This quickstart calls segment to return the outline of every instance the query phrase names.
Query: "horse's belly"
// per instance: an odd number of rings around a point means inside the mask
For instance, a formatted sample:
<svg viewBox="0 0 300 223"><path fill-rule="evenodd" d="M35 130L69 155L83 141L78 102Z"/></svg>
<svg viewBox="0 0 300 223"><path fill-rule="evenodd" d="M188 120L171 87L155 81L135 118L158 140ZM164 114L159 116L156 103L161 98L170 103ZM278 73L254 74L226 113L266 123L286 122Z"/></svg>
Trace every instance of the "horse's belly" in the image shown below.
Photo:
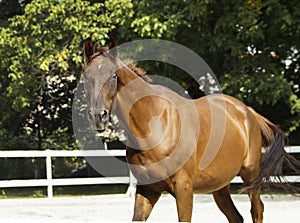
<svg viewBox="0 0 300 223"><path fill-rule="evenodd" d="M236 141L232 141L228 142L224 142L216 154L216 155L205 169L202 169L200 164L201 162L198 163L193 179L194 190L199 193L205 193L215 191L229 184L232 179L238 174L243 164L245 156L245 149L246 147L244 143L236 143Z"/></svg>
<svg viewBox="0 0 300 223"><path fill-rule="evenodd" d="M202 171L195 175L195 177L193 183L193 188L195 193L207 193L215 191L220 189L229 184L233 177L234 179L235 175L235 174L228 175L224 177L225 176L219 176L217 175L211 176Z"/></svg>

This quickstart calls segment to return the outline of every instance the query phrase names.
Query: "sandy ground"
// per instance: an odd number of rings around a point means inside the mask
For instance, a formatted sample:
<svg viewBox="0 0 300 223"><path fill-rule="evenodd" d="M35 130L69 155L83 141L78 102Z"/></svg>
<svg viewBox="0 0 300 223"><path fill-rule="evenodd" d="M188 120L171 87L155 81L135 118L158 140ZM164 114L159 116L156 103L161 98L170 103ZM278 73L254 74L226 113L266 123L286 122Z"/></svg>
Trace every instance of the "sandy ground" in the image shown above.
<svg viewBox="0 0 300 223"><path fill-rule="evenodd" d="M32 223L38 222L41 223L68 223L74 222L78 223L113 222L130 222L133 212L133 208L134 198L123 195L103 195L99 196L67 197L49 199L45 198L19 199L6 199L0 200L0 222L7 223L13 222ZM300 198L289 196L279 196L277 195L272 198L268 195L261 195L265 205L265 223L280 223L278 222L300 223ZM193 222L201 222L205 223L220 222L227 222L226 219L216 206L211 195L195 195L194 199ZM163 195L154 208L149 220L151 222L177 222L177 217L175 201L170 195ZM250 212L250 203L246 195L232 195L233 199L238 209L245 219L245 223L252 222Z"/></svg>

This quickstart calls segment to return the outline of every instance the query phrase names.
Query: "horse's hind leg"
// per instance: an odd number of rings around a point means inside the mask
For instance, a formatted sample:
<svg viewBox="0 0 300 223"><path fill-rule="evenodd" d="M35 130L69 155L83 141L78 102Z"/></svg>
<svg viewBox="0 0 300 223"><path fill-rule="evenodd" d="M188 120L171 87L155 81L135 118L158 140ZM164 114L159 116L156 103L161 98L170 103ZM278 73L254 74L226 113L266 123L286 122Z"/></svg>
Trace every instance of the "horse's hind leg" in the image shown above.
<svg viewBox="0 0 300 223"><path fill-rule="evenodd" d="M264 205L260 198L260 189L256 189L254 190L248 191L249 196L251 201L251 211L253 222L254 223L262 223L263 221L263 217Z"/></svg>
<svg viewBox="0 0 300 223"><path fill-rule="evenodd" d="M247 192L249 196L251 203L251 212L253 223L262 223L263 221L264 204L263 203L260 198L260 188L256 188L254 189L249 189ZM240 172L240 176L241 176L244 182L245 186L249 186L257 177L259 173L258 172L258 171L251 170L251 168L243 168Z"/></svg>
<svg viewBox="0 0 300 223"><path fill-rule="evenodd" d="M219 208L224 214L227 218L230 223L241 223L243 222L243 218L238 211L235 206L231 198L230 193L230 185L228 185L224 187L217 191L213 192L213 197Z"/></svg>

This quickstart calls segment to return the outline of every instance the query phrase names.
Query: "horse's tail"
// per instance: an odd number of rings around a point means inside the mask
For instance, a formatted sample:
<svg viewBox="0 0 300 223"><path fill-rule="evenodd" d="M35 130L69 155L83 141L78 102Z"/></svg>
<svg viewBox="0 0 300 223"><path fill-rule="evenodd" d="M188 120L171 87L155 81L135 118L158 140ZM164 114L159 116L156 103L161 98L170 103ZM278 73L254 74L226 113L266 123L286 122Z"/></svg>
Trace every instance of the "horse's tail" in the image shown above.
<svg viewBox="0 0 300 223"><path fill-rule="evenodd" d="M260 174L258 177L247 189L262 187L268 189L270 185L281 188L285 190L294 194L300 192L300 188L292 185L285 180L283 173L283 166L285 165L298 175L300 175L300 170L298 169L300 166L300 161L296 159L285 151L284 147L286 143L286 138L282 130L277 126L262 116L255 112L254 113L256 118L259 124L261 132L262 141L262 145L264 148L264 152L262 155L261 161Z"/></svg>

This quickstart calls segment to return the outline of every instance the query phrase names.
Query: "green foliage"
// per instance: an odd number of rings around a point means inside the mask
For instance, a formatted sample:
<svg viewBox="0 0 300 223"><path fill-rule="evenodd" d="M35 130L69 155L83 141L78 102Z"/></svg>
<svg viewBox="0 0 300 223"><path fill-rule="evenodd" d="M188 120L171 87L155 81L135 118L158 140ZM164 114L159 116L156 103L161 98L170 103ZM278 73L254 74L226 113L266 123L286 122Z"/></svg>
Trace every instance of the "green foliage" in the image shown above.
<svg viewBox="0 0 300 223"><path fill-rule="evenodd" d="M37 148L76 148L71 124L71 108L74 91L82 69L82 41L90 36L102 44L106 42L110 33L116 33L120 43L141 38L159 38L172 40L188 47L195 51L209 64L221 83L224 92L240 99L283 127L288 132L295 131L300 124L300 77L299 73L300 51L299 33L300 25L300 2L296 0L287 1L275 0L242 0L234 1L226 0L218 1L214 0L154 1L108 0L104 1L86 0L34 0L30 1L11 1L6 15L2 13L4 9L0 7L1 14L0 23L0 52L2 56L0 62L0 98L3 106L0 110L0 135L3 146L5 141L14 138L27 138L28 143ZM152 64L145 62L144 66L149 74L164 75L175 80L183 86L196 93L193 95L201 95L195 83L183 72L174 67L160 63ZM15 6L15 11L11 10Z"/></svg>
<svg viewBox="0 0 300 223"><path fill-rule="evenodd" d="M125 22L124 27L120 27L120 34L128 40L132 38L159 38L174 39L178 28L182 25L186 24L184 17L184 12L178 9L182 8L187 5L187 1L169 1L167 5L165 1L133 1L133 7L134 15L131 19L127 19L126 24Z"/></svg>
<svg viewBox="0 0 300 223"><path fill-rule="evenodd" d="M7 198L7 196L5 190L1 190L1 193L0 198L3 199Z"/></svg>
<svg viewBox="0 0 300 223"><path fill-rule="evenodd" d="M142 38L155 38L168 39L184 45L198 53L210 66L218 78L225 93L236 97L282 127L288 133L294 133L294 137L299 140L300 112L300 35L300 1L296 0L285 1L279 0L221 0L174 0L170 1L158 0L153 1L147 0L136 1L126 0L4 0L0 2L0 98L1 102L0 117L0 149L77 149L72 129L71 112L74 91L82 71L82 50L83 40L90 37L104 45L111 33L115 34L120 43ZM0 176L4 179L41 177L45 175L45 166L42 160L0 159ZM141 64L149 74L163 75L176 81L190 91L193 97L204 94L199 91L197 83L186 74L173 66L157 62L143 62ZM74 158L53 159L54 175L68 174L71 169L83 163ZM43 193L37 191L36 197ZM2 191L2 198L7 195Z"/></svg>
<svg viewBox="0 0 300 223"><path fill-rule="evenodd" d="M82 46L83 40L90 36L104 44L108 38L108 34L116 27L123 24L126 19L132 17L132 3L128 0L119 1L111 0L92 4L88 1L78 0L59 1L55 0L34 0L25 6L23 14L15 16L9 19L8 26L0 28L1 35L0 40L0 52L2 56L1 62L2 95L7 101L7 105L12 111L2 123L2 127L7 126L10 130L14 129L14 132L0 130L1 136L25 134L37 141L36 149L76 147L74 142L71 119L71 109L74 90L82 70ZM16 125L16 129L9 126Z"/></svg>
<svg viewBox="0 0 300 223"><path fill-rule="evenodd" d="M184 45L194 50L209 64L221 83L223 92L238 98L254 108L273 121L281 125L288 133L295 130L300 124L299 102L300 92L299 85L300 81L299 76L299 48L300 44L299 31L300 18L299 14L300 2L295 0L286 2L278 0L260 1L262 0L234 1L225 0L221 1L210 0L182 1L171 1L169 5L162 1L150 1L144 0L134 4L134 8L138 9L136 15L130 23L133 33L130 38L146 37L157 38L168 38ZM183 73L169 67L160 67L160 73L172 78L184 86L189 86L183 79ZM155 30L155 27L159 27L162 23L166 24L166 29ZM151 73L151 67L146 69ZM155 74L159 73L155 67ZM290 64L286 65L288 59ZM172 26L173 22L177 24Z"/></svg>
<svg viewBox="0 0 300 223"><path fill-rule="evenodd" d="M198 0L185 2L176 9L176 14L181 22L178 26L161 35L166 38L170 37L196 51L211 67L221 82L224 92L240 99L249 105L260 111L275 122L280 123L289 133L299 125L299 111L296 111L298 99L300 95L299 86L299 23L299 1L284 2L276 0L264 1L205 1ZM153 15L166 14L173 14L173 10L165 11L164 1L156 1L157 8L151 7L150 13L147 8L138 12L144 17L149 16L153 19ZM172 76L176 80L180 80L182 75L178 72ZM136 5L154 4L147 1ZM287 58L291 63L288 67L286 64ZM144 30L148 23L143 23ZM175 1L174 5L181 3ZM273 113L275 107L277 112Z"/></svg>

